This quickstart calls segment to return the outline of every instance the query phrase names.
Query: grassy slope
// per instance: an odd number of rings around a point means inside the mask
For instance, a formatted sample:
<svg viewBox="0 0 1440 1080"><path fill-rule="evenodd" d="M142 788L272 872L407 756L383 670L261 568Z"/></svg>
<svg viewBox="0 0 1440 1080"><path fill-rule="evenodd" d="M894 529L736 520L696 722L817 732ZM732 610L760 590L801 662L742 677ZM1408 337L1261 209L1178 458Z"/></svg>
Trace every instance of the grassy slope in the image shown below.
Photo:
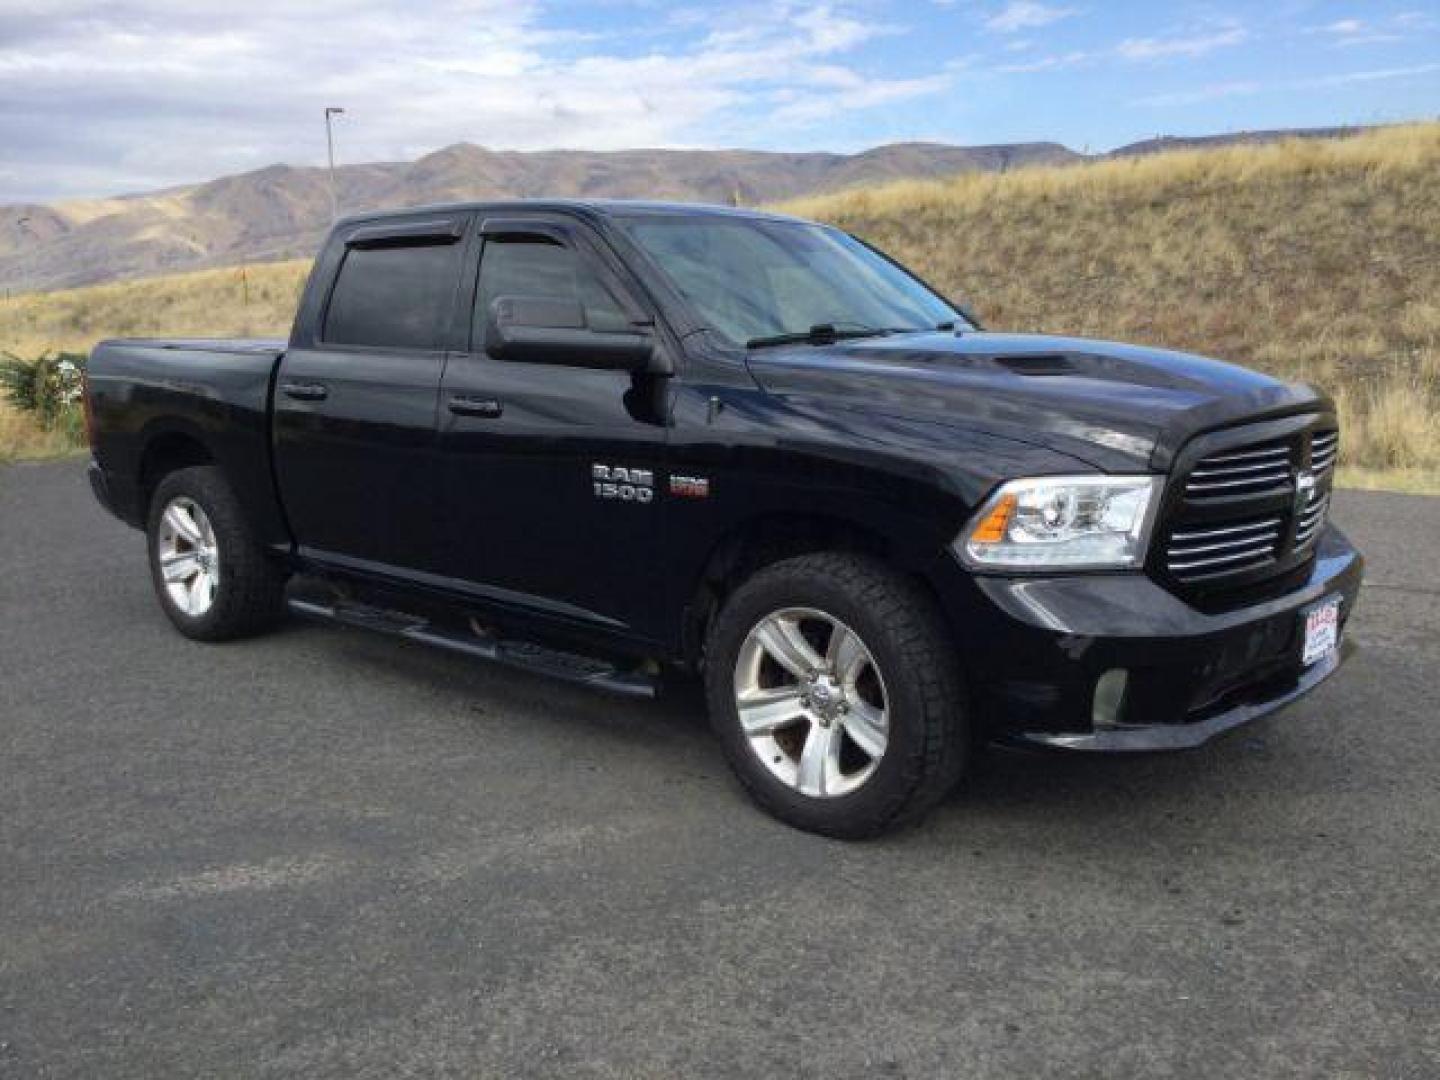
<svg viewBox="0 0 1440 1080"><path fill-rule="evenodd" d="M48 350L88 351L100 339L108 337L163 336L286 336L310 263L304 260L208 270L45 293L20 295L0 302L0 349L24 356L34 356Z"/></svg>
<svg viewBox="0 0 1440 1080"><path fill-rule="evenodd" d="M1440 123L1384 130L1351 139L1174 153L1076 167L1027 169L1004 175L972 174L941 182L906 183L795 202L785 209L838 223L889 250L949 293L971 300L991 327L1077 333L1188 348L1315 383L1336 396L1344 413L1346 478L1351 482L1440 491ZM308 264L294 262L211 271L16 298L0 304L0 348L30 356L49 348L85 349L103 335L284 334ZM35 437L23 421L0 411L0 453L53 451L53 441Z"/></svg>

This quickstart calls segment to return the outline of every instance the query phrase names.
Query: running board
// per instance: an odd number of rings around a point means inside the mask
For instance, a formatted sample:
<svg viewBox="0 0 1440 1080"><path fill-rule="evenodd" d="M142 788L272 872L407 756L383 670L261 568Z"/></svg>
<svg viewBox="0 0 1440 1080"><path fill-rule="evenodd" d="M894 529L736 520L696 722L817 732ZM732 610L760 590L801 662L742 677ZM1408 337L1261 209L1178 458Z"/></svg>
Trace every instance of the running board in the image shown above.
<svg viewBox="0 0 1440 1080"><path fill-rule="evenodd" d="M625 696L655 698L658 692L658 678L642 671L623 671L604 660L547 648L533 643L471 635L439 628L420 617L349 601L327 603L292 597L287 603L289 610L302 617L375 631L527 671Z"/></svg>

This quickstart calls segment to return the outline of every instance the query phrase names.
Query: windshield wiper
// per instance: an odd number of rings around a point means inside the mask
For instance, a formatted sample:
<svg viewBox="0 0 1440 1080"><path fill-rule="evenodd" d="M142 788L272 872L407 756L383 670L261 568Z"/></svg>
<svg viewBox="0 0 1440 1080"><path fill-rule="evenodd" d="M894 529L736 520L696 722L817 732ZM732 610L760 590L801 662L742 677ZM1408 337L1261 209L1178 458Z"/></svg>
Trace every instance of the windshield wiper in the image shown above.
<svg viewBox="0 0 1440 1080"><path fill-rule="evenodd" d="M751 338L746 343L747 348L760 348L793 344L828 344L841 340L886 335L892 333L891 329L852 324L819 323L811 326L808 331Z"/></svg>

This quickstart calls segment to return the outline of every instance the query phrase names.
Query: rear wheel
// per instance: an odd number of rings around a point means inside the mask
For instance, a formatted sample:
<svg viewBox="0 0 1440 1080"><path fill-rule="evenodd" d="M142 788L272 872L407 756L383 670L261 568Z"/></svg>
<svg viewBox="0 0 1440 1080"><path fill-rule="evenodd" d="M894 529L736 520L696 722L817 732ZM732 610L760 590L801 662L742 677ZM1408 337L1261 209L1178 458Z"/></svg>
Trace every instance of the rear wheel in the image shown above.
<svg viewBox="0 0 1440 1080"><path fill-rule="evenodd" d="M222 472L214 466L196 466L172 472L160 482L152 500L147 531L152 577L163 610L181 633L198 640L220 641L256 633L274 624L282 613L285 575L264 552L246 522L238 502Z"/></svg>
<svg viewBox="0 0 1440 1080"><path fill-rule="evenodd" d="M712 720L733 768L757 802L779 818L804 829L840 837L867 837L920 817L955 786L965 763L966 718L956 659L933 601L915 584L878 562L853 555L821 554L798 557L766 568L735 591L712 628L706 654L707 693Z"/></svg>

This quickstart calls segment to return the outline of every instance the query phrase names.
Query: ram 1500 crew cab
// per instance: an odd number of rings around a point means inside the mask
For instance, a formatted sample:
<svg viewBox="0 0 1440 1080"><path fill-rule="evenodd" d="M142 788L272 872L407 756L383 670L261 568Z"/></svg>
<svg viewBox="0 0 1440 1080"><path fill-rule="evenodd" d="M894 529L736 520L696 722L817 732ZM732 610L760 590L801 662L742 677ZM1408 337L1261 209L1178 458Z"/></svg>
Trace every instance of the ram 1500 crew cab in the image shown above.
<svg viewBox="0 0 1440 1080"><path fill-rule="evenodd" d="M508 202L373 213L339 222L316 261L288 341L109 340L96 347L87 372L93 487L102 504L145 533L159 604L182 634L211 641L262 630L288 608L632 694L651 694L667 670L701 671L719 744L752 797L787 822L832 835L865 836L920 815L954 786L980 740L1092 752L1188 748L1306 694L1335 670L1362 576L1362 558L1327 518L1340 436L1332 402L1314 390L1196 355L1090 340L983 332L959 306L865 243L836 229L776 215L679 205L587 202Z"/></svg>

